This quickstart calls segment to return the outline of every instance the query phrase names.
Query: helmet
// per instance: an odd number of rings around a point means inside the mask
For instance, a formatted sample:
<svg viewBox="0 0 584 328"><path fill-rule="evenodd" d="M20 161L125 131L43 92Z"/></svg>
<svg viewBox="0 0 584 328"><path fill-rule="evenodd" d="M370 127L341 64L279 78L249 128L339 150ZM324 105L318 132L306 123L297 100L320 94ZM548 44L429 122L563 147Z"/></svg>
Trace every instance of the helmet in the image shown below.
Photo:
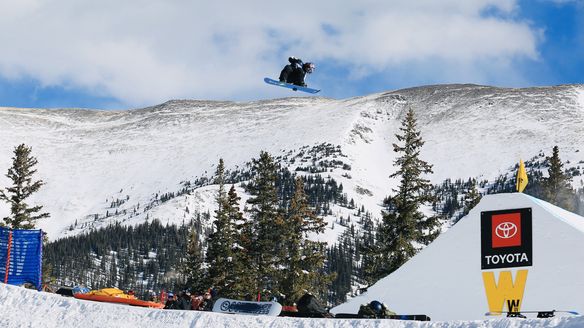
<svg viewBox="0 0 584 328"><path fill-rule="evenodd" d="M374 310L377 314L380 314L382 312L383 308L383 306L381 302L374 300L369 304L370 308Z"/></svg>
<svg viewBox="0 0 584 328"><path fill-rule="evenodd" d="M303 66L304 71L310 74L313 72L316 67L315 68L315 64L308 62L309 63L304 63Z"/></svg>

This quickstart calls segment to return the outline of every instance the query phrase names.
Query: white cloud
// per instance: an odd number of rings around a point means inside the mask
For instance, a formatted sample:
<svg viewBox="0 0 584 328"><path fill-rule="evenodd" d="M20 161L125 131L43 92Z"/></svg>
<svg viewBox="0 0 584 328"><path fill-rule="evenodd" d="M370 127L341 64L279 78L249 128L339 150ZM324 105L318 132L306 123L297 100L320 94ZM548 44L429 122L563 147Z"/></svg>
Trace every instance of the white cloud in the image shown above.
<svg viewBox="0 0 584 328"><path fill-rule="evenodd" d="M460 66L462 77L468 72L480 75L492 74L500 65L487 63L523 58L538 59L537 47L541 32L526 22L515 20L516 1L498 0L468 0L340 1L336 0L283 2L251 0L238 2L219 0L210 2L162 1L19 0L0 3L0 45L0 76L13 79L26 75L37 79L45 86L64 85L82 88L119 99L130 106L153 104L173 98L226 99L250 98L250 94L260 97L265 90L261 80L265 76L277 76L288 55L294 55L320 63L334 60L348 66L354 76L365 76L407 63L432 61L450 66L449 74L454 74ZM495 11L497 15L483 15L487 11Z"/></svg>

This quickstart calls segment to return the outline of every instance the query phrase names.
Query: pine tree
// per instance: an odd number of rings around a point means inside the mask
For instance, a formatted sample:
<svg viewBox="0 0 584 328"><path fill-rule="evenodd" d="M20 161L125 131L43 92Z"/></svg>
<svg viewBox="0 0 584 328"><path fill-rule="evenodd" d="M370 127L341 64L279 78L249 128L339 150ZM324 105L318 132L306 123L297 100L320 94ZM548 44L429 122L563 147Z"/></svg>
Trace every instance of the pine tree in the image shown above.
<svg viewBox="0 0 584 328"><path fill-rule="evenodd" d="M546 158L549 164L548 171L549 177L544 180L544 191L545 199L549 202L570 211L574 211L574 200L573 191L571 187L571 177L563 172L563 165L559 156L559 150L558 146L554 146L552 156Z"/></svg>
<svg viewBox="0 0 584 328"><path fill-rule="evenodd" d="M378 271L380 271L379 266L381 259L380 243L376 243L375 236L376 236L375 225L369 216L365 216L362 221L362 228L358 238L355 241L355 250L359 252L361 256L361 267L360 278L364 279L367 284L371 284L378 280Z"/></svg>
<svg viewBox="0 0 584 328"><path fill-rule="evenodd" d="M308 240L308 234L323 233L326 224L321 217L317 217L309 207L307 196L304 190L304 183L302 177L297 177L295 181L295 189L288 209L282 238L284 242L287 255L283 263L285 268L283 272L282 279L279 291L286 296L286 302L291 305L303 295L305 290L325 296L326 287L332 281L332 277L324 274L324 267L326 243Z"/></svg>
<svg viewBox="0 0 584 328"><path fill-rule="evenodd" d="M279 208L276 185L277 173L277 165L270 154L262 151L258 159L252 159L252 168L254 175L251 182L248 186L248 190L252 197L248 199L247 203L252 206L248 209L253 233L252 240L252 247L250 251L254 265L257 269L256 280L258 291L271 291L278 286L279 276L279 271L278 266L285 254L283 253L284 245L278 241L281 241L283 220Z"/></svg>
<svg viewBox="0 0 584 328"><path fill-rule="evenodd" d="M394 271L417 253L419 244L428 245L439 233L436 229L439 223L438 216L427 217L419 208L429 204L434 200L431 193L432 185L423 175L432 173L432 166L419 158L421 148L424 144L416 125L416 121L413 109L409 108L400 128L401 134L396 135L399 142L403 142L403 145L393 144L394 152L400 154L394 163L398 170L389 178L400 177L400 183L398 189L394 189L394 195L386 198L382 215L382 222L378 230L377 239L377 255L373 262L375 275L378 279Z"/></svg>
<svg viewBox="0 0 584 328"><path fill-rule="evenodd" d="M13 181L13 186L9 187L4 190L0 189L0 200L4 200L10 204L11 212L10 216L3 218L4 222L0 222L0 225L4 225L14 229L31 229L35 228L36 221L40 219L50 217L49 213L37 213L42 210L42 206L30 206L24 201L35 192L37 192L44 183L43 180L33 181L32 177L37 171L33 168L38 162L36 158L31 155L31 148L23 144L15 147L12 167L10 167L6 176Z"/></svg>
<svg viewBox="0 0 584 328"><path fill-rule="evenodd" d="M181 271L185 278L186 286L192 290L197 291L203 290L208 286L204 285L206 275L203 266L203 257L201 244L199 240L199 235L194 225L190 227L186 253L187 255L185 260L182 264Z"/></svg>
<svg viewBox="0 0 584 328"><path fill-rule="evenodd" d="M471 185L468 192L465 197L463 211L463 215L465 215L469 213L471 209L475 207L480 201L482 197L477 188L477 183L475 179L472 179L472 181L470 181Z"/></svg>
<svg viewBox="0 0 584 328"><path fill-rule="evenodd" d="M234 238L235 243L232 252L233 256L231 268L228 275L230 283L224 292L225 296L230 298L243 299L245 295L256 290L255 281L255 273L257 270L253 263L249 252L252 247L251 239L252 235L251 226L249 221L245 219L240 211L239 202L242 199L237 195L234 184L232 185L227 195L227 199L228 209L227 207L228 216L235 227L234 232Z"/></svg>
<svg viewBox="0 0 584 328"><path fill-rule="evenodd" d="M208 276L208 281L209 285L217 288L220 294L230 284L228 276L231 265L231 261L233 257L232 250L234 242L234 226L230 219L228 210L229 206L224 184L224 164L221 158L216 173L216 182L219 186L216 199L218 208L215 212L214 230L208 238L208 246L206 259L209 265Z"/></svg>

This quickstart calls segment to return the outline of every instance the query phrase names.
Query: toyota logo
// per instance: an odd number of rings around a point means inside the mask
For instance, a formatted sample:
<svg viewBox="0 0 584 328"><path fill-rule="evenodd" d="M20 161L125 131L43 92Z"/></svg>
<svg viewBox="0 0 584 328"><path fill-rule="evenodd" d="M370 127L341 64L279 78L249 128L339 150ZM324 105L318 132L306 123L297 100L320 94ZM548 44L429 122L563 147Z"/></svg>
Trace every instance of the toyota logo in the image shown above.
<svg viewBox="0 0 584 328"><path fill-rule="evenodd" d="M495 234L500 238L504 239L508 239L513 237L517 234L518 230L517 226L514 223L510 222L503 222L496 226L495 230Z"/></svg>

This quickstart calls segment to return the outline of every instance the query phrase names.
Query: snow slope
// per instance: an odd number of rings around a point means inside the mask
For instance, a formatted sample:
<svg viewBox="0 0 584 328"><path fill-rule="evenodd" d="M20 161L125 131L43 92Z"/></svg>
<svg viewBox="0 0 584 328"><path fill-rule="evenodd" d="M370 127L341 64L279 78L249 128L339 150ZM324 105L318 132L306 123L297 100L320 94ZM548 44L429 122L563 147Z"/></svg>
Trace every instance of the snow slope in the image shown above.
<svg viewBox="0 0 584 328"><path fill-rule="evenodd" d="M428 328L432 327L449 328L459 327L470 328L512 328L535 327L584 327L584 316L543 319L503 319L476 321L430 322L415 322L392 320L316 319L251 316L221 314L208 312L148 309L121 305L94 302L62 297L58 295L29 290L0 283L0 326L6 328L34 327L38 328L91 327L145 327L150 328L165 327L236 327L240 328L255 327L263 328L268 327L276 328L283 327L321 328L348 327Z"/></svg>
<svg viewBox="0 0 584 328"><path fill-rule="evenodd" d="M315 97L291 98L250 102L172 101L154 107L125 111L108 111L73 109L56 110L0 108L0 173L10 168L13 148L21 142L31 146L39 162L37 176L47 183L32 201L43 205L53 216L38 224L53 239L116 221L134 224L165 213L164 220L179 222L187 219L177 201L152 208L159 214L139 211L136 215L130 214L134 208L151 202L155 195L180 190L181 183L212 174L221 156L229 170L241 167L264 150L279 156L324 143L340 146L350 171L336 169L328 173L344 185L347 195L375 215L380 213L380 204L396 183L387 177L393 172L393 143L405 111L409 106L415 110L425 143L421 157L434 165L433 183L447 179L477 177L489 179L509 171L519 158L528 159L541 152L550 153L553 145L559 145L561 158L576 167L584 158L584 116L583 87L579 85L521 89L509 89L472 85L439 85L407 89L342 100ZM187 195L183 202L204 205L212 211L213 205L204 192L197 196ZM129 213L106 217L106 211L112 215L111 202L118 199L128 200L117 209ZM7 204L1 203L0 216L8 214ZM0 186L7 186L10 181L1 173ZM75 231L68 230L76 221L79 225ZM342 209L336 209L340 215L347 215ZM330 237L333 241L336 233L330 232Z"/></svg>
<svg viewBox="0 0 584 328"><path fill-rule="evenodd" d="M518 270L528 270L521 310L572 310L584 314L584 284L582 280L584 276L584 253L580 251L584 246L584 218L543 201L521 193L488 195L483 198L480 203L455 225L396 271L368 288L367 292L352 299L334 308L331 312L356 312L361 304L376 300L384 302L393 310L399 313L412 313L422 312L437 320L467 320L484 318L484 313L490 311L482 274L486 272L494 272L497 282L503 271L511 272L516 285ZM532 217L533 264L529 266L488 270L481 270L481 212L515 209L530 208ZM507 310L502 300L498 311Z"/></svg>

